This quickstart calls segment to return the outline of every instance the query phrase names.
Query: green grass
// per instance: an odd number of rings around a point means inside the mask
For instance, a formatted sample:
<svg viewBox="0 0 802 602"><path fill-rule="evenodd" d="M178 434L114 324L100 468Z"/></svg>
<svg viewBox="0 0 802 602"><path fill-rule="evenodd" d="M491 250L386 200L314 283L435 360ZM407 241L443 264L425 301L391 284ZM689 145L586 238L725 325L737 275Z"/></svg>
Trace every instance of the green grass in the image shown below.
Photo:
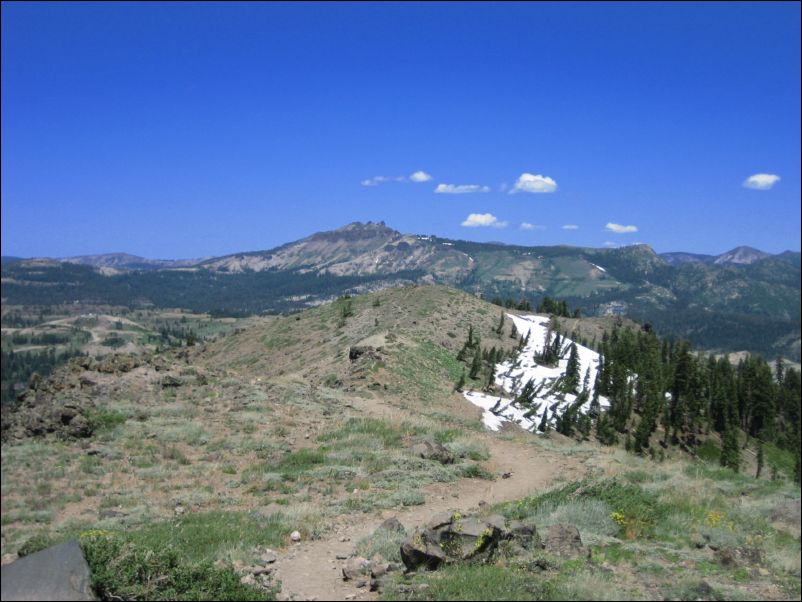
<svg viewBox="0 0 802 602"><path fill-rule="evenodd" d="M707 439L696 448L697 455L703 460L714 463L718 463L720 456L720 447L713 439Z"/></svg>
<svg viewBox="0 0 802 602"><path fill-rule="evenodd" d="M764 474L771 474L771 467L775 466L783 476L792 480L794 473L795 461L793 452L779 448L772 444L768 443L763 444L765 460Z"/></svg>
<svg viewBox="0 0 802 602"><path fill-rule="evenodd" d="M91 585L102 600L276 600L275 589L268 591L241 584L239 575L231 569L215 567L211 561L192 562L187 560L178 549L171 547L164 549L154 548L138 543L123 535L99 533L95 532L81 538L83 551L92 573Z"/></svg>
<svg viewBox="0 0 802 602"><path fill-rule="evenodd" d="M127 419L127 415L117 411L99 408L87 411L86 418L94 433L100 433L113 430L117 426L124 423Z"/></svg>
<svg viewBox="0 0 802 602"><path fill-rule="evenodd" d="M403 591L405 584L401 579L390 583L380 599L385 600L527 600L550 599L547 585L541 579L533 579L531 574L494 565L455 564L442 568L435 572L418 575L406 586L413 590L408 592ZM420 584L428 585L427 589L420 589Z"/></svg>

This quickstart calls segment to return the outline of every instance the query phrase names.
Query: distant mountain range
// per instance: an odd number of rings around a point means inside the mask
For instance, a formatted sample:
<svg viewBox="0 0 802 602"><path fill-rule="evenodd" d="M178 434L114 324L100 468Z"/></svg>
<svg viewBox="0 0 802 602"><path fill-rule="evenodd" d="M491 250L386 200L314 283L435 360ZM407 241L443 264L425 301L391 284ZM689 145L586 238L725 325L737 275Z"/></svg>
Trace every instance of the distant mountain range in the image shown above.
<svg viewBox="0 0 802 602"><path fill-rule="evenodd" d="M122 253L43 260L3 259L3 303L61 303L80 299L115 304L147 304L239 312L285 311L316 304L348 291L355 292L414 282L437 282L491 298L527 298L535 302L546 295L562 299L592 315L625 315L650 323L665 335L688 338L698 347L730 351L747 350L799 359L800 351L800 253L788 251L774 256L749 247L739 247L717 256L681 252L657 254L647 245L600 249L562 246L536 247L462 241L426 235L401 234L383 223L355 222L332 231L321 232L270 250L239 253L200 260L151 260ZM46 290L41 285L44 280L50 283Z"/></svg>

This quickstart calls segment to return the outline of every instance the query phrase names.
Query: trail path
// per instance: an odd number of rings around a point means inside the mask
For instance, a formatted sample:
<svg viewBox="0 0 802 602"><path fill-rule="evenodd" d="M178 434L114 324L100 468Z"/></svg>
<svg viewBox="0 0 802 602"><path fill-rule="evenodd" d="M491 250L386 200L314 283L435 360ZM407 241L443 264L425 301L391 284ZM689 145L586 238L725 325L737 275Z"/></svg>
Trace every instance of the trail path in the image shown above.
<svg viewBox="0 0 802 602"><path fill-rule="evenodd" d="M350 556L357 541L373 532L386 517L395 516L410 530L426 521L437 512L454 509L466 512L477 508L481 501L491 504L517 499L543 490L558 480L570 480L583 477L585 470L581 458L543 449L525 441L533 435L524 433L509 438L493 433L477 434L492 456L484 465L498 478L493 481L462 479L454 483L436 483L422 488L426 496L425 504L396 511L363 515L346 515L338 517L334 528L320 540L305 541L292 545L279 560L276 576L282 583L281 600L344 600L348 599L365 600L376 599L376 595L365 588L356 588L354 582L343 582L341 573L345 560L338 560L337 556ZM371 414L393 414L398 410L377 401L363 402L359 409ZM512 473L510 478L500 478L502 473Z"/></svg>

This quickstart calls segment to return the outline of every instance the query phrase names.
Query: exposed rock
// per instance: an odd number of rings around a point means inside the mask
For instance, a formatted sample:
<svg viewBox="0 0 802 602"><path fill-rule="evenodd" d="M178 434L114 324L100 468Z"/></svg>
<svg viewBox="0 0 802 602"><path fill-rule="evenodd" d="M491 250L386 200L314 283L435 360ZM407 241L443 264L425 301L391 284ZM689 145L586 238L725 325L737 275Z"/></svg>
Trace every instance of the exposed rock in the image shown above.
<svg viewBox="0 0 802 602"><path fill-rule="evenodd" d="M184 385L184 380L178 376L168 374L162 377L160 383L163 388L174 387L178 387Z"/></svg>
<svg viewBox="0 0 802 602"><path fill-rule="evenodd" d="M446 560L446 555L436 542L431 541L429 534L433 532L428 530L423 532L417 531L406 541L402 545L400 551L403 563L408 570L414 570L421 567L431 570L435 570L441 566Z"/></svg>
<svg viewBox="0 0 802 602"><path fill-rule="evenodd" d="M450 451L440 444L433 441L425 440L412 446L410 450L413 455L426 459L438 461L443 464L450 464L455 461L455 457Z"/></svg>
<svg viewBox="0 0 802 602"><path fill-rule="evenodd" d="M290 537L291 541L296 542L300 542L301 540L301 535L299 531L295 530L290 535Z"/></svg>
<svg viewBox="0 0 802 602"><path fill-rule="evenodd" d="M458 513L440 513L431 519L424 530L419 529L405 541L401 548L402 560L408 570L413 570L421 566L428 569L436 569L444 562L450 562L490 556L498 546L505 531L504 518L495 514L485 519L472 516L463 516Z"/></svg>
<svg viewBox="0 0 802 602"><path fill-rule="evenodd" d="M353 346L349 348L348 356L350 361L355 361L363 356L378 358L379 356L380 349L375 347L369 346Z"/></svg>
<svg viewBox="0 0 802 602"><path fill-rule="evenodd" d="M544 543L545 550L552 554L565 557L583 555L587 552L582 543L578 529L574 526L562 525L553 525L549 530Z"/></svg>
<svg viewBox="0 0 802 602"><path fill-rule="evenodd" d="M72 600L79 601L96 599L90 587L90 571L77 541L73 540L40 551L2 566L1 573L2 591L0 597L4 600Z"/></svg>
<svg viewBox="0 0 802 602"><path fill-rule="evenodd" d="M348 560L346 564L342 569L342 576L344 581L352 580L366 575L371 572L371 562L362 557L353 557Z"/></svg>
<svg viewBox="0 0 802 602"><path fill-rule="evenodd" d="M376 532L383 530L390 532L405 533L406 530L402 523L395 517L391 517L387 519L377 527Z"/></svg>

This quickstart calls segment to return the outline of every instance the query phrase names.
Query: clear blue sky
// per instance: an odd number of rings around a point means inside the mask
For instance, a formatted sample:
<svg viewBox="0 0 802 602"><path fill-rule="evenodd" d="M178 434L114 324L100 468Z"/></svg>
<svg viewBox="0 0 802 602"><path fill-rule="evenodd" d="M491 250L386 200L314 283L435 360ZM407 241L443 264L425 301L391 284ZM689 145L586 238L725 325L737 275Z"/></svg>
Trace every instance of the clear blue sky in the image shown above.
<svg viewBox="0 0 802 602"><path fill-rule="evenodd" d="M155 258L196 257L263 249L356 220L382 220L400 231L523 244L568 244L590 246L646 242L659 251L719 253L744 243L771 252L800 249L800 3L785 3L449 4L196 4L2 3L2 254L26 256L55 256L124 251ZM557 184L553 193L510 192L523 174L548 177ZM486 192L435 194L439 184L480 186ZM755 174L778 175L779 181L761 180L763 190L742 185ZM476 221L507 227L465 227L469 214L491 214ZM637 227L637 232L608 232L606 224ZM361 183L377 176L405 177L368 186ZM419 170L433 179L416 183L408 177Z"/></svg>

